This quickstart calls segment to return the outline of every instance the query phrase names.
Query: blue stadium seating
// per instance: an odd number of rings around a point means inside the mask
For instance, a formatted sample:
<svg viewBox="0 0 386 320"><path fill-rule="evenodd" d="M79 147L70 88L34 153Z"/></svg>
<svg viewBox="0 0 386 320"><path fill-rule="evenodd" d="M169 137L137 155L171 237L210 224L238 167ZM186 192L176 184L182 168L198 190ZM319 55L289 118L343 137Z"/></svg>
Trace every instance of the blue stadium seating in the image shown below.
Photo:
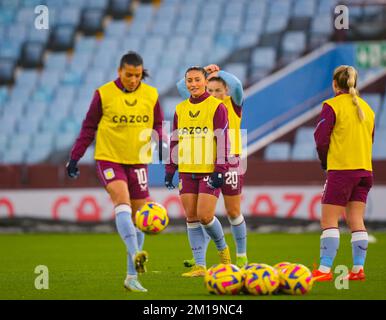
<svg viewBox="0 0 386 320"><path fill-rule="evenodd" d="M301 127L296 131L295 138L295 143L304 144L313 144L314 142L314 133L315 129L312 127Z"/></svg>
<svg viewBox="0 0 386 320"><path fill-rule="evenodd" d="M386 127L382 127L377 130L375 130L374 138L373 153L373 159L376 160L382 159L386 159L386 138L385 140L386 134Z"/></svg>
<svg viewBox="0 0 386 320"><path fill-rule="evenodd" d="M25 158L25 151L17 147L16 148L12 148L7 150L7 152L3 154L2 161L5 164L19 164L24 162Z"/></svg>
<svg viewBox="0 0 386 320"><path fill-rule="evenodd" d="M295 3L293 14L294 17L312 17L314 14L316 10L316 6L317 4L316 0L297 0Z"/></svg>
<svg viewBox="0 0 386 320"><path fill-rule="evenodd" d="M288 161L290 158L291 147L290 143L284 142L276 142L278 143L273 143L268 146L265 150L265 152L264 156L266 160L277 161Z"/></svg>
<svg viewBox="0 0 386 320"><path fill-rule="evenodd" d="M203 65L216 62L223 68L235 74L245 84L259 80L282 64L288 63L300 55L309 47L314 48L326 42L333 32L331 21L331 11L337 0L243 0L230 2L225 0L164 0L157 5L138 3L134 5L132 0L0 0L0 86L4 77L12 84L14 74L16 81L10 90L0 87L0 144L2 134L12 135L20 130L29 134L53 133L52 150L68 149L79 130L83 118L87 111L95 89L100 85L117 77L117 68L121 55L129 50L139 51L144 59L144 65L149 71L152 77L146 81L157 86L167 119L173 116L175 106L181 99L177 96L163 96L175 88L175 82L184 75L186 68L192 65ZM15 64L22 52L23 44L27 41L45 46L51 44L57 28L65 28L57 36L73 52L45 52L43 70L15 72ZM301 138L296 138L294 147L282 146L267 152L275 157L289 159L296 157L310 158L316 155L307 151ZM31 8L41 3L50 6L50 31L31 29L35 16ZM41 159L47 150L38 150L20 154L16 152L7 156L10 162L20 159L33 163ZM381 107L379 95L373 102L371 97L369 102L377 113L377 125L381 128L386 127L386 106ZM309 30L298 31L289 27L295 19L307 19L310 23ZM247 58L240 62L236 53L230 61L223 62L239 49L248 50ZM375 9L353 10L353 17L371 16ZM33 120L16 121L23 114L31 115ZM73 39L74 31L78 28L83 34ZM102 24L105 14L111 14L113 19L108 19ZM49 121L42 118L46 114L53 118ZM132 20L122 19L133 14ZM63 144L58 136L65 136ZM38 59L40 53L32 52Z"/></svg>
<svg viewBox="0 0 386 320"><path fill-rule="evenodd" d="M295 144L293 147L291 157L292 160L305 161L316 160L317 156L316 152L315 145L314 143L303 143L301 144Z"/></svg>
<svg viewBox="0 0 386 320"><path fill-rule="evenodd" d="M360 96L369 104L369 105L377 116L381 107L382 98L380 94L376 94L364 94Z"/></svg>
<svg viewBox="0 0 386 320"><path fill-rule="evenodd" d="M0 133L0 155L1 155L7 150L8 140L8 136L6 134Z"/></svg>

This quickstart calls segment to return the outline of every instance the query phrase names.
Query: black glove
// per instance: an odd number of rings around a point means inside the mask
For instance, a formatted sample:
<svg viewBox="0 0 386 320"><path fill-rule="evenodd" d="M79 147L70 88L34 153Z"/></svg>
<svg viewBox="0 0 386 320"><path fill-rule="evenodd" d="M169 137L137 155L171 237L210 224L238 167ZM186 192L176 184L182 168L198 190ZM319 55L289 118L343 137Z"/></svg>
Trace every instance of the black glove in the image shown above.
<svg viewBox="0 0 386 320"><path fill-rule="evenodd" d="M163 160L167 159L168 155L168 146L167 142L163 141L160 141L159 144L158 149L159 157L159 161L161 164Z"/></svg>
<svg viewBox="0 0 386 320"><path fill-rule="evenodd" d="M216 189L221 187L223 185L224 181L224 176L222 173L218 172L213 172L210 176L208 182L207 181L208 186L212 189Z"/></svg>
<svg viewBox="0 0 386 320"><path fill-rule="evenodd" d="M66 164L67 174L70 178L76 179L80 174L80 172L77 166L77 161L72 159Z"/></svg>
<svg viewBox="0 0 386 320"><path fill-rule="evenodd" d="M325 172L327 169L327 164L325 163L321 163L321 167Z"/></svg>
<svg viewBox="0 0 386 320"><path fill-rule="evenodd" d="M174 174L168 173L166 173L165 178L165 186L170 190L175 189L175 187L173 183L173 178Z"/></svg>

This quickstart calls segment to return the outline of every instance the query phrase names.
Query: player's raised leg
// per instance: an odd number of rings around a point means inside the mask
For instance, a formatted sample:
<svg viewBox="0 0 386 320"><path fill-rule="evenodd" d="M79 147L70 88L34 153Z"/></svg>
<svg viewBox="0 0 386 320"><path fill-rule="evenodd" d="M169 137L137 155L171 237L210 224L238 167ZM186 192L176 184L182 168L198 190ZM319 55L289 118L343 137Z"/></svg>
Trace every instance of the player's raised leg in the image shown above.
<svg viewBox="0 0 386 320"><path fill-rule="evenodd" d="M231 230L236 246L236 265L239 267L243 267L248 263L247 254L247 234L246 223L244 218L240 211L241 201L241 195L236 195L228 196L224 194L224 202L228 218L231 225Z"/></svg>
<svg viewBox="0 0 386 320"><path fill-rule="evenodd" d="M340 233L339 234L338 222L340 217L344 211L345 207L334 205L326 204L322 204L322 213L321 222L322 234L320 238L320 264L318 269L313 271L313 277L318 281L332 281L332 274L331 269L339 247Z"/></svg>
<svg viewBox="0 0 386 320"><path fill-rule="evenodd" d="M231 262L229 248L226 243L222 226L219 220L215 216L215 209L217 202L217 196L215 195L204 193L199 193L197 205L197 214L200 221L202 225L205 229L208 234L214 242L218 251L221 263L230 264Z"/></svg>
<svg viewBox="0 0 386 320"><path fill-rule="evenodd" d="M364 268L366 257L368 245L368 234L365 227L364 223L365 203L358 201L352 201L348 203L347 210L347 222L352 234L351 241L352 248L353 266L351 271L348 277L349 280L365 280Z"/></svg>
<svg viewBox="0 0 386 320"><path fill-rule="evenodd" d="M116 218L115 218L117 230L120 236L126 245L127 255L127 276L124 283L125 287L130 290L136 292L144 292L148 291L137 281L137 272L142 271L141 267L147 259L147 254L138 250L135 226L132 220L132 212L127 185L126 181L120 180L116 180L109 183L106 188L110 196L115 207ZM141 260L141 264L136 263L137 260Z"/></svg>

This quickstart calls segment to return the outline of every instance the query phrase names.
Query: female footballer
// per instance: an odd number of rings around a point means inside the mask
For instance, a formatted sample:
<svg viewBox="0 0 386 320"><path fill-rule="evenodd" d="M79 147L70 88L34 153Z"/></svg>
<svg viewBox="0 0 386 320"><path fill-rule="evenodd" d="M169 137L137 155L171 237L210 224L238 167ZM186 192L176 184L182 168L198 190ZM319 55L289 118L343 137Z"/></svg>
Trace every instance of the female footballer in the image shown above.
<svg viewBox="0 0 386 320"><path fill-rule="evenodd" d="M325 101L314 135L316 145L322 168L327 171L327 179L322 199L322 207L321 226L322 230L320 250L320 265L318 269L313 271L313 275L317 281L332 281L331 267L339 247L339 236L338 221L345 210L347 223L352 233L351 239L353 260L353 267L347 278L351 280L365 280L364 266L368 244L368 235L364 223L364 218L367 196L373 183L372 166L372 147L374 131L374 113L368 104L359 97L356 89L357 79L357 73L354 67L343 65L334 70L332 86L336 96Z"/></svg>
<svg viewBox="0 0 386 320"><path fill-rule="evenodd" d="M246 224L240 209L243 180L243 172L241 166L240 156L242 151L241 134L240 130L243 98L243 89L241 81L230 73L223 71L215 64L211 64L204 68L208 76L207 90L209 94L222 101L226 107L228 112L229 134L230 140L230 150L229 171L225 173L224 185L220 188L223 195L226 212L231 226L231 230L236 246L236 265L242 267L248 263L246 251L247 243L246 245L247 233ZM177 83L177 87L180 94L185 99L189 97L189 92L186 87L184 79L182 79ZM194 265L195 261L192 259L184 261L184 265L188 267ZM206 238L205 248L209 244L208 237Z"/></svg>
<svg viewBox="0 0 386 320"><path fill-rule="evenodd" d="M145 235L135 227L132 218L133 214L144 205L149 194L147 164L152 161L151 148L149 148L153 128L162 138L162 129L163 113L159 103L157 90L141 81L148 75L143 66L142 57L134 52L130 51L122 56L118 70L118 78L99 87L95 93L90 108L82 125L81 131L71 151L70 160L67 165L67 172L70 177L75 178L79 175L77 164L96 135L95 157L98 177L110 196L115 208L115 219L118 232L126 245L127 253L127 276L123 285L129 290L135 292L146 292L147 290L138 282L137 273L142 273L146 271L145 264L149 258L147 252L142 250Z"/></svg>
<svg viewBox="0 0 386 320"><path fill-rule="evenodd" d="M180 196L186 215L188 236L194 258L196 263L189 272L183 273L183 277L191 277L204 276L206 269L206 257L205 234L203 228L214 242L216 246L222 263L231 263L229 249L225 241L223 230L220 222L215 216L215 210L218 197L224 181L224 175L228 169L228 121L227 110L223 103L206 92L207 81L205 69L198 67L190 67L185 74L186 86L190 93L190 97L176 106L173 129L170 147L170 163L166 165L165 185L169 190L174 188L172 180L175 172L178 168L179 174L179 188Z"/></svg>

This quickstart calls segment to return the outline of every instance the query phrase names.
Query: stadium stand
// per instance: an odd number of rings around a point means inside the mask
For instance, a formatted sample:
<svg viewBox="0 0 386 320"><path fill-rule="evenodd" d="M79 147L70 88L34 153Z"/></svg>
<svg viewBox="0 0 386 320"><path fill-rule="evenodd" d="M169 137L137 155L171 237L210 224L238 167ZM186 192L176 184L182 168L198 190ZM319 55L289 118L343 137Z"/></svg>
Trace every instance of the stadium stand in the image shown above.
<svg viewBox="0 0 386 320"><path fill-rule="evenodd" d="M121 55L129 49L138 51L144 58L145 66L150 72L151 76L148 82L158 88L166 117L169 121L173 115L175 105L180 100L175 89L175 83L189 66L215 63L238 76L246 88L324 44L336 36L332 27L332 10L336 0L242 0L231 2L224 0L167 0L151 3L128 0L65 0L61 1L45 0L26 0L14 1L0 0L0 161L4 164L32 164L48 162L60 165L65 161L70 147L79 130L94 90L100 85L116 77L117 64ZM276 160L315 161L316 157L312 139L312 128L298 128L294 141L273 143L263 151L263 158L270 161ZM386 97L383 91L369 96L369 101L377 114L377 131L384 132L386 125ZM50 12L50 30L35 30L29 27L35 18L34 7L41 4L48 5ZM358 8L352 11L356 19L365 25L367 20L378 19L377 11ZM376 139L373 156L379 159L386 159L384 139ZM93 164L91 147L84 158L82 164ZM354 34L352 38L364 32L362 28Z"/></svg>

